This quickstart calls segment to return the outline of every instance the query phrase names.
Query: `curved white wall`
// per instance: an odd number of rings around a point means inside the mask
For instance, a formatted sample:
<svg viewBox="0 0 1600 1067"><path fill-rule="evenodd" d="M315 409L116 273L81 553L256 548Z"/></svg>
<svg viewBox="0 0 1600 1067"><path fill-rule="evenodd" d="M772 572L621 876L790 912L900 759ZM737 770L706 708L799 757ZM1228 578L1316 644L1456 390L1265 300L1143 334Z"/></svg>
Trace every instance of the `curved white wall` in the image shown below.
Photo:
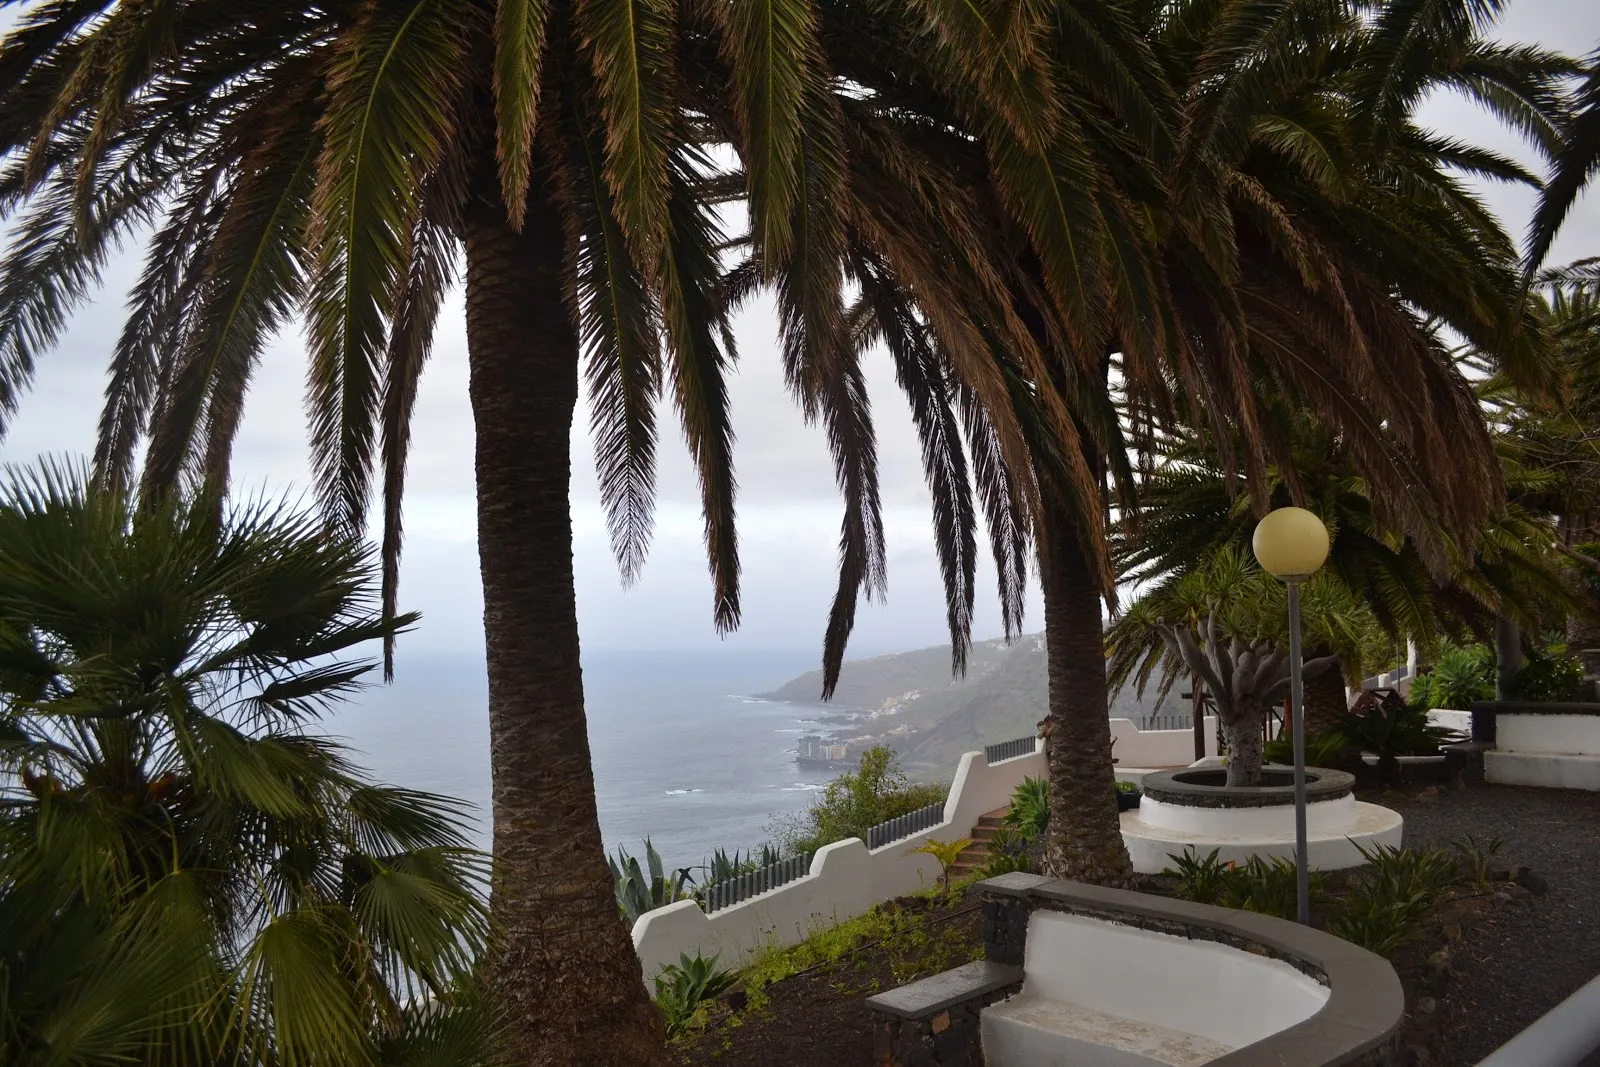
<svg viewBox="0 0 1600 1067"><path fill-rule="evenodd" d="M1302 1022L1320 1010L1330 995L1329 989L1285 962L1212 942L1153 932L1111 922L1040 909L1030 917L1025 951L1023 995L1074 1005L1173 1030L1196 1034L1235 1049Z"/></svg>
<svg viewBox="0 0 1600 1067"><path fill-rule="evenodd" d="M1251 838L1287 834L1292 838L1295 830L1293 805L1246 808L1204 808L1157 801L1145 796L1137 810L1139 820L1149 827L1173 830L1188 834L1213 834L1236 838ZM1311 833L1327 833L1340 830L1354 830L1357 817L1356 801L1353 795L1307 804L1307 828Z"/></svg>

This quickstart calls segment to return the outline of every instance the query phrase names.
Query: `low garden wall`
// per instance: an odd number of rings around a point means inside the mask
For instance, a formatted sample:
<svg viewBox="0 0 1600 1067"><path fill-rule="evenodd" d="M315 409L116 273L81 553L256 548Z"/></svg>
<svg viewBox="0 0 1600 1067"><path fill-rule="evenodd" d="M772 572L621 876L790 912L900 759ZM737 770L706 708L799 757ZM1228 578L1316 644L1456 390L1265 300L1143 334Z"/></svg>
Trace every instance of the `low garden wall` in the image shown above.
<svg viewBox="0 0 1600 1067"><path fill-rule="evenodd" d="M862 914L878 904L935 885L941 873L937 861L929 855L907 853L930 839L948 841L968 836L980 817L1006 805L1024 778L1048 775L1044 752L1036 747L1034 752L988 765L981 751L963 755L947 798L941 823L871 851L857 837L829 845L816 852L808 875L707 916L696 901L685 900L646 913L633 925L632 937L647 983L668 963L676 963L681 955L719 956L720 966L738 967L766 947L788 947L823 929ZM1128 719L1111 719L1112 735L1118 739L1115 753L1121 767L1154 767L1186 765L1193 759L1193 730L1141 731ZM1207 717L1206 730L1210 751L1215 752L1215 718Z"/></svg>

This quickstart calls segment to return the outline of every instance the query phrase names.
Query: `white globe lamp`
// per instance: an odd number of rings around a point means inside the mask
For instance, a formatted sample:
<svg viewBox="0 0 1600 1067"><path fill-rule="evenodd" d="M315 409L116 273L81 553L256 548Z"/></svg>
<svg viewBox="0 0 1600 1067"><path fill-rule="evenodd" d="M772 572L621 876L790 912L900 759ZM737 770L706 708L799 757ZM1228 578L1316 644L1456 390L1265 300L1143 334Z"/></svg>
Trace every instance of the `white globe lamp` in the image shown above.
<svg viewBox="0 0 1600 1067"><path fill-rule="evenodd" d="M1284 507L1271 512L1258 523L1252 539L1253 552L1262 568L1279 579L1287 581L1304 580L1317 571L1327 559L1330 547L1328 531L1320 519L1310 511L1297 507Z"/></svg>

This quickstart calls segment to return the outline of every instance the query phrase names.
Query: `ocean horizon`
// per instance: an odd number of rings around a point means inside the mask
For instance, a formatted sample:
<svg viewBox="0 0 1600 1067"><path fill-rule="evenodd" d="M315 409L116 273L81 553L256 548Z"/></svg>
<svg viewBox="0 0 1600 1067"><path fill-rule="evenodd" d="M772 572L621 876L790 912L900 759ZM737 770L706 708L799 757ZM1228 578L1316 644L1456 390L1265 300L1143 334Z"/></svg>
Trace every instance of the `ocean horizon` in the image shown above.
<svg viewBox="0 0 1600 1067"><path fill-rule="evenodd" d="M838 706L767 701L754 697L820 665L816 651L718 651L598 651L584 656L585 701L601 831L609 853L620 846L639 857L647 835L670 867L696 867L718 848L748 850L770 839L767 828L778 817L804 810L828 781L826 772L800 770L793 760L797 737L818 727L814 717L838 711ZM371 686L325 719L322 731L348 744L351 758L382 783L457 797L475 806L475 841L486 849L490 841L490 784L486 678L482 653L408 653L401 647L392 684Z"/></svg>

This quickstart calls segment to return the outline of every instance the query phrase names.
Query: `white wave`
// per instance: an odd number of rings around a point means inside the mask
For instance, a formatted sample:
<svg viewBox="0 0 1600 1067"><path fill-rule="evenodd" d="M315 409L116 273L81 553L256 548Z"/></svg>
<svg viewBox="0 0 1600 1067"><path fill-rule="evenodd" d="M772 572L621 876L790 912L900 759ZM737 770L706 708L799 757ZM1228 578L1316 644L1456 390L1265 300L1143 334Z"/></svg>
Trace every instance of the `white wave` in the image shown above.
<svg viewBox="0 0 1600 1067"><path fill-rule="evenodd" d="M821 790L826 788L826 783L819 783L815 784L802 782L787 786L780 787L784 792L799 791L814 791Z"/></svg>
<svg viewBox="0 0 1600 1067"><path fill-rule="evenodd" d="M686 788L682 789L670 789L665 791L665 795L672 796L691 794L705 792L700 788Z"/></svg>

